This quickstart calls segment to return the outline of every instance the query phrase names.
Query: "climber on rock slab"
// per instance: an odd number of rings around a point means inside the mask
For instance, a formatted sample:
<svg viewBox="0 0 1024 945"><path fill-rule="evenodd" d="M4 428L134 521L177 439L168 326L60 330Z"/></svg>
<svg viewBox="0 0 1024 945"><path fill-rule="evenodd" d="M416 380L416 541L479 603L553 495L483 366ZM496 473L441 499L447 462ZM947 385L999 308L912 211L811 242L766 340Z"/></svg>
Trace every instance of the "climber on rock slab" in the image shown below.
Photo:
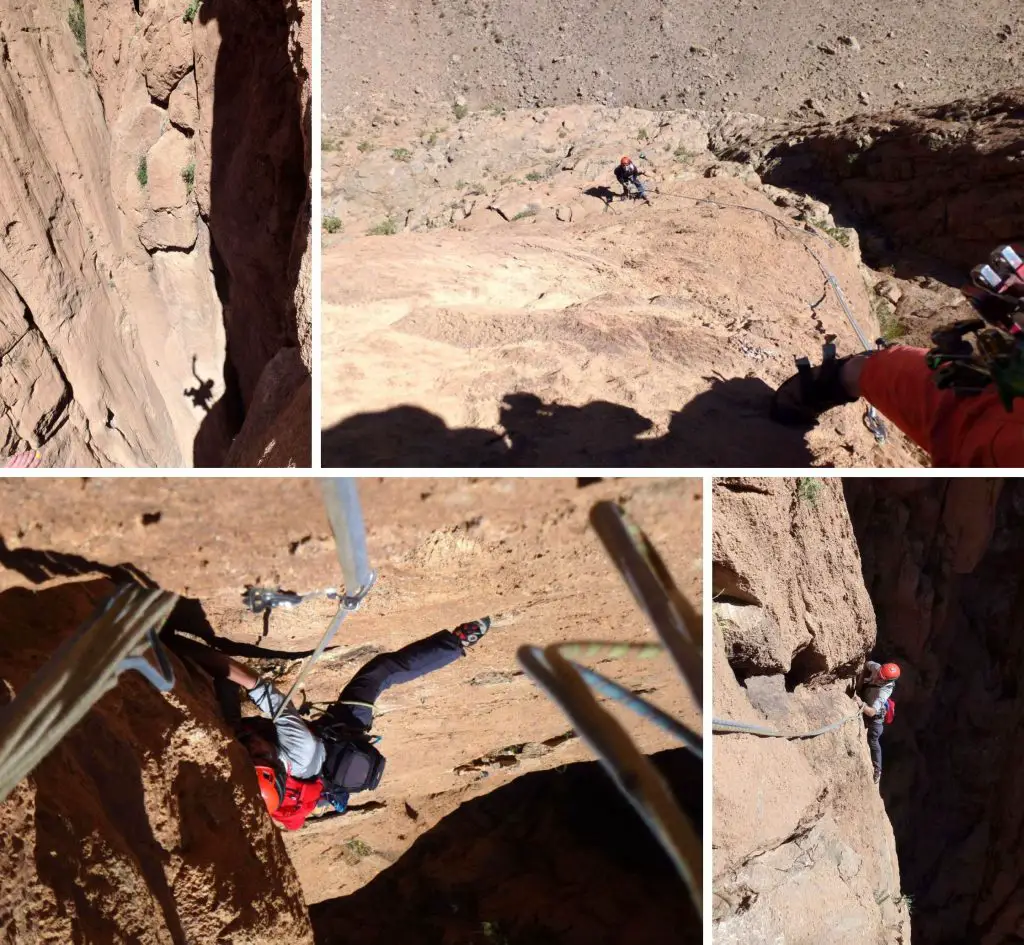
<svg viewBox="0 0 1024 945"><path fill-rule="evenodd" d="M645 172L640 171L628 156L623 156L614 172L616 178L623 188L623 198L630 197L630 185L634 186L639 197L649 204L650 202L643 184L640 180L641 176L646 176Z"/></svg>
<svg viewBox="0 0 1024 945"><path fill-rule="evenodd" d="M312 811L345 811L350 793L377 788L386 763L370 734L376 700L389 687L414 680L449 665L465 655L465 650L479 641L491 627L489 616L415 641L394 652L380 653L364 665L320 717L308 723L293 704L286 707L275 722L268 718L247 718L237 726L237 735L253 762L262 797L272 818L288 830L298 829ZM285 696L242 664L209 647L176 637L171 645L183 656L193 660L216 680L233 682L246 690L250 699L268 717L283 703Z"/></svg>
<svg viewBox="0 0 1024 945"><path fill-rule="evenodd" d="M869 748L873 767L873 783L879 783L882 769L882 754L880 742L885 724L893 719L894 701L892 697L896 682L900 676L900 667L892 662L881 664L869 660L865 665L861 683L861 692L855 700L865 718Z"/></svg>
<svg viewBox="0 0 1024 945"><path fill-rule="evenodd" d="M1024 277L1024 266L1011 272L1018 257L1013 247L1002 246L991 255L994 264L1007 255L1012 262L1003 262L1001 274L987 264L971 272L975 282L961 289L980 317L963 320L933 332L934 349L896 345L841 358L830 357L812 369L805 360L799 371L779 387L772 402L772 418L792 426L814 426L821 415L834 407L864 399L930 455L934 467L1024 467ZM987 270L992 284L979 284L979 270ZM979 336L973 346L964 336L973 333Z"/></svg>

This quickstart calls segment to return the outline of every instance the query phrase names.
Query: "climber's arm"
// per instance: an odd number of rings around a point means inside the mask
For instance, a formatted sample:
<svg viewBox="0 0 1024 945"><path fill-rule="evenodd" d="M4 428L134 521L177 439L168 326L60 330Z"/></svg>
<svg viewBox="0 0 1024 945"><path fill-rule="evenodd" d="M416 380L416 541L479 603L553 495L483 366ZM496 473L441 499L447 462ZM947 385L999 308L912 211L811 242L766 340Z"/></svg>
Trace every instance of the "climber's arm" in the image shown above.
<svg viewBox="0 0 1024 945"><path fill-rule="evenodd" d="M214 678L227 679L250 691L259 681L259 677L242 664L208 646L183 639L179 636L175 638L171 648L190 659L201 667Z"/></svg>

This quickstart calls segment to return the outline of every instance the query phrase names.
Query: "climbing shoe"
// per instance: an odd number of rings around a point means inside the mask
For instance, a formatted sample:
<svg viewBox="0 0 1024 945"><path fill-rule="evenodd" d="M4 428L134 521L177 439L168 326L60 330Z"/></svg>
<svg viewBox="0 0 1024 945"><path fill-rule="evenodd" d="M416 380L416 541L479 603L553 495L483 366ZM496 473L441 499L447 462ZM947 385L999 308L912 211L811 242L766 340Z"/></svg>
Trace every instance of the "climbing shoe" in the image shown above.
<svg viewBox="0 0 1024 945"><path fill-rule="evenodd" d="M825 356L820 366L812 367L807 357L797 358L797 373L784 382L776 391L771 402L770 415L774 421L791 426L814 426L821 414L837 406L854 402L859 398L847 394L841 382L840 375L842 368L853 355L837 359L827 344Z"/></svg>
<svg viewBox="0 0 1024 945"><path fill-rule="evenodd" d="M484 617L477 620L462 624L455 628L451 631L462 643L466 647L470 646L478 642L487 632L491 625L491 617Z"/></svg>
<svg viewBox="0 0 1024 945"><path fill-rule="evenodd" d="M875 768L873 774L873 783L877 785L880 781L881 774L881 770L879 768Z"/></svg>

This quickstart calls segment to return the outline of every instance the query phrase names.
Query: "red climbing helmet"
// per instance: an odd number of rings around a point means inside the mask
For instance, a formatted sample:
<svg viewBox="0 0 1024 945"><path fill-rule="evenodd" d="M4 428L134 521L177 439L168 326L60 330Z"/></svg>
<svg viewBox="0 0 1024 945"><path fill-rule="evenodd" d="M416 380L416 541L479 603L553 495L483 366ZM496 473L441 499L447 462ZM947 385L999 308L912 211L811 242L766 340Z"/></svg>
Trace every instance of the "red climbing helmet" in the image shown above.
<svg viewBox="0 0 1024 945"><path fill-rule="evenodd" d="M879 670L879 675L881 679L888 681L897 680L900 676L901 672L899 666L894 663L890 662L882 665Z"/></svg>
<svg viewBox="0 0 1024 945"><path fill-rule="evenodd" d="M627 166L632 163L631 159L627 156L623 156L620 161L621 166Z"/></svg>
<svg viewBox="0 0 1024 945"><path fill-rule="evenodd" d="M255 768L261 793L269 813L273 815L281 805L284 794L283 778L280 777L280 772L273 766L262 764L256 764Z"/></svg>

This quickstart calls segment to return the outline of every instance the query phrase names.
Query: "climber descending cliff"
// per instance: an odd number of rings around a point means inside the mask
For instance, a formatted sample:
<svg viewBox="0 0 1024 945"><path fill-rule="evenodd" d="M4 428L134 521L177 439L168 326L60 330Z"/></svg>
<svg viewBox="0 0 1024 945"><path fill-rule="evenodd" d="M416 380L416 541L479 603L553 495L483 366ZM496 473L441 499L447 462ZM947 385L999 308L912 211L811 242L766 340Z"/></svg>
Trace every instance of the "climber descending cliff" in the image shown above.
<svg viewBox="0 0 1024 945"><path fill-rule="evenodd" d="M882 754L880 742L885 724L890 723L894 716L895 703L892 697L896 682L900 676L900 669L897 664L890 662L883 664L868 660L863 671L861 694L855 699L865 718L867 729L867 736L873 768L873 783L879 783L882 770Z"/></svg>
<svg viewBox="0 0 1024 945"><path fill-rule="evenodd" d="M883 346L880 350L838 358L828 349L820 366L813 369L805 357L798 360L798 372L779 387L772 403L772 418L784 424L811 427L829 409L864 398L931 456L934 466L1024 466L1024 296L1024 262L1014 247L1004 246L993 251L989 262L972 270L972 282L961 290L980 317L945 326L932 333L934 347L928 350L902 346Z"/></svg>
<svg viewBox="0 0 1024 945"><path fill-rule="evenodd" d="M286 696L242 664L209 647L178 639L174 645L181 655L191 659L217 680L233 683L243 688L252 702L268 717L240 720L235 735L248 751L267 811L275 821L291 831L300 828L314 810L344 812L351 793L376 789L384 772L385 761L371 732L375 702L388 687L418 679L458 660L489 631L490 618L484 617L415 641L397 651L379 654L363 666L318 719L308 723Z"/></svg>

